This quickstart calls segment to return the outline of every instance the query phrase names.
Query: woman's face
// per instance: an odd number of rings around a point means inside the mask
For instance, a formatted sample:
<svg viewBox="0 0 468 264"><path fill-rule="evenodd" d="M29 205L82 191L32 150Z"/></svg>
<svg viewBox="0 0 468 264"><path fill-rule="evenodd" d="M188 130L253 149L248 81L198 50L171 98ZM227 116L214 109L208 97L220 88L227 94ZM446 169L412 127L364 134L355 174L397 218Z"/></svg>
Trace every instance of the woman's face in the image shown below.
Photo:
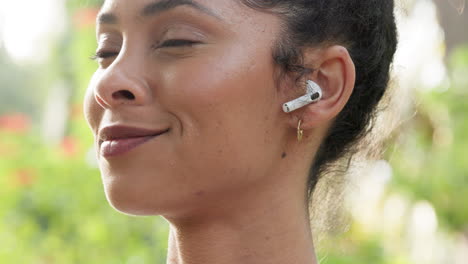
<svg viewBox="0 0 468 264"><path fill-rule="evenodd" d="M281 160L287 130L281 115L282 100L275 81L276 68L272 56L272 50L280 31L280 20L275 16L253 10L234 0L107 0L98 18L97 33L98 45L97 54L99 66L92 79L85 99L85 116L94 134L103 181L107 198L116 209L131 214L175 214L238 196L247 191L262 188L267 185Z"/></svg>

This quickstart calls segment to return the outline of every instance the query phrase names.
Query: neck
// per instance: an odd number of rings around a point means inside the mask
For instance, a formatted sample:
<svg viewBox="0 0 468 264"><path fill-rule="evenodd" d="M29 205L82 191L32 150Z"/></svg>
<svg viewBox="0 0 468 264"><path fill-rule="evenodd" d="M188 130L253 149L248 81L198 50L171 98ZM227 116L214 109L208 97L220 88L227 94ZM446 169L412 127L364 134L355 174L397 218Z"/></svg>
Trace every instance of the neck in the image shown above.
<svg viewBox="0 0 468 264"><path fill-rule="evenodd" d="M166 218L170 224L170 231L167 264L257 264L267 263L274 264L294 263L301 264L317 264L314 250L308 215L303 200L303 196L298 195L299 191L295 192L287 191L284 185L280 189L272 188L268 191L253 190L225 200L216 202L221 206L211 205L209 210L182 218Z"/></svg>

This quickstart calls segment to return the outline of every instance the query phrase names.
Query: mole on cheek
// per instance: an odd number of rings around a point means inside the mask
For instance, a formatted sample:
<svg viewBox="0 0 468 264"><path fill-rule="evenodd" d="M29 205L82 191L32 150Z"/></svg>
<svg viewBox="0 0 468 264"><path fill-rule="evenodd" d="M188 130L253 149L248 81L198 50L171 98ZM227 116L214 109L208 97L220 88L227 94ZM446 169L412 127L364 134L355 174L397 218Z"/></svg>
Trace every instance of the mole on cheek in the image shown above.
<svg viewBox="0 0 468 264"><path fill-rule="evenodd" d="M285 158L286 158L287 155L286 152L283 152L281 156L283 160Z"/></svg>
<svg viewBox="0 0 468 264"><path fill-rule="evenodd" d="M194 194L197 196L202 196L206 193L203 191L199 191Z"/></svg>

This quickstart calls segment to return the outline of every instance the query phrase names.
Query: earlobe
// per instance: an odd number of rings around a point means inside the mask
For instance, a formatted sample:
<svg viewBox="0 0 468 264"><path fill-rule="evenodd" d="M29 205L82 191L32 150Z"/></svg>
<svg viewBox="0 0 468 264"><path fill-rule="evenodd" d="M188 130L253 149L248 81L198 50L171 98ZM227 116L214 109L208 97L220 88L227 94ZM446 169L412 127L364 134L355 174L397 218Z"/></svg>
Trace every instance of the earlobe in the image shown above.
<svg viewBox="0 0 468 264"><path fill-rule="evenodd" d="M354 88L355 80L355 69L354 64L346 48L342 46L332 46L321 50L310 55L309 62L316 69L311 76L307 76L319 85L322 91L322 96L320 100L312 104L308 104L295 112L291 113L291 125L296 126L299 119L302 120L302 129L307 130L315 127L327 125L342 111L349 99ZM308 59L307 53L303 58Z"/></svg>

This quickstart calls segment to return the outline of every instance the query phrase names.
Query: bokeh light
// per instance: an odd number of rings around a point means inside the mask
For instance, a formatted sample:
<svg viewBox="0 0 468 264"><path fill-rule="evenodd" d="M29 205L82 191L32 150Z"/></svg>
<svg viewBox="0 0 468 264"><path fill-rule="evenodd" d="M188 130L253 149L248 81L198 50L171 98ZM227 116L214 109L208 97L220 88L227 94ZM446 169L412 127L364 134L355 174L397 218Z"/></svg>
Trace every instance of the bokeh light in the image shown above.
<svg viewBox="0 0 468 264"><path fill-rule="evenodd" d="M65 28L66 19L64 2L59 0L43 0L39 1L33 0L17 0L13 1L5 0L0 1L0 15L2 21L0 25L3 28L0 30L5 48L12 59L18 62L34 62L36 63L43 62L47 59L50 52L50 46L55 38L59 37Z"/></svg>

